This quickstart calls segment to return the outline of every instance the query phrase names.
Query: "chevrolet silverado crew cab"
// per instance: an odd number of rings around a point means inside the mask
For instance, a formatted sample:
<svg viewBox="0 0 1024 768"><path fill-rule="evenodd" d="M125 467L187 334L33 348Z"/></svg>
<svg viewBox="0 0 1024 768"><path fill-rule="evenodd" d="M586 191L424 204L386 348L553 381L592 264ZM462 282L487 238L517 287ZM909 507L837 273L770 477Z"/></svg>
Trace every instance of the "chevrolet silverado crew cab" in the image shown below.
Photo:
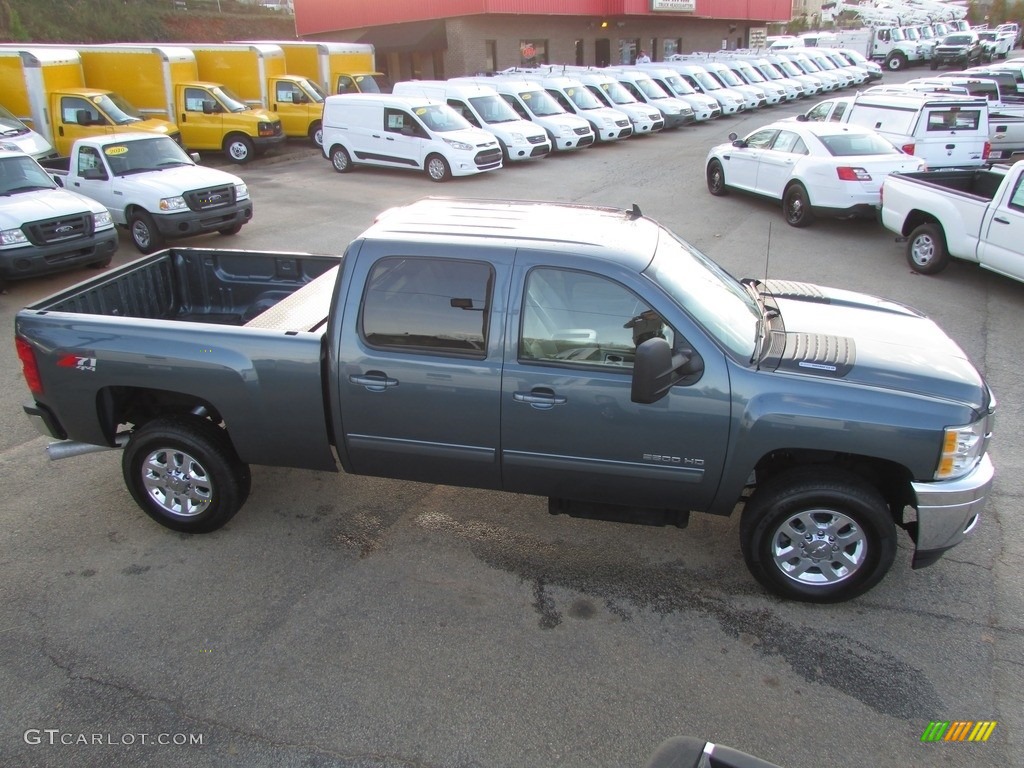
<svg viewBox="0 0 1024 768"><path fill-rule="evenodd" d="M6 281L53 273L81 266L105 267L109 264L118 246L118 237L108 212L103 206L83 196L61 189L36 160L21 151L0 148L0 291Z"/></svg>
<svg viewBox="0 0 1024 768"><path fill-rule="evenodd" d="M117 225L127 228L134 245L141 253L150 253L164 246L165 240L213 232L234 236L253 215L253 205L246 186L240 178L220 170L201 166L171 138L144 133L125 133L75 140L70 157L44 161L43 166L50 170L56 182L103 204Z"/></svg>
<svg viewBox="0 0 1024 768"><path fill-rule="evenodd" d="M786 597L819 602L845 600L874 586L895 561L898 525L907 528L916 544L913 566L929 565L976 527L994 475L988 452L995 401L983 378L955 343L921 312L882 298L786 280L736 280L687 243L639 212L565 204L484 200L428 199L385 213L338 257L177 248L152 255L27 307L16 316L16 343L32 398L25 412L52 438L58 455L123 446L122 468L129 492L146 513L172 530L200 533L221 527L240 509L250 492L250 465L266 464L352 473L548 496L551 512L624 521L685 524L692 510L725 516L741 505L740 544L747 566L764 587Z"/></svg>

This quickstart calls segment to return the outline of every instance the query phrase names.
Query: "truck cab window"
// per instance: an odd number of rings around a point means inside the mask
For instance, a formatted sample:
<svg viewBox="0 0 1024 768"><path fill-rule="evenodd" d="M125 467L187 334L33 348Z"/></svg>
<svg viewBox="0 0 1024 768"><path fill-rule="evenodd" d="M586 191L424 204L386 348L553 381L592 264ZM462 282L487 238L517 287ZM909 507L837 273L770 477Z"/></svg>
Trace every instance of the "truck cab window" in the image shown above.
<svg viewBox="0 0 1024 768"><path fill-rule="evenodd" d="M343 75L338 77L337 86L335 94L358 93L359 89L351 77Z"/></svg>
<svg viewBox="0 0 1024 768"><path fill-rule="evenodd" d="M367 282L360 325L362 338L372 347L395 348L419 353L466 355L482 358L486 355L493 275L492 268L486 263L448 259L397 257L383 258L375 265Z"/></svg>
<svg viewBox="0 0 1024 768"><path fill-rule="evenodd" d="M77 97L61 97L61 113L63 122L67 124L97 125L106 123L90 102L85 99Z"/></svg>
<svg viewBox="0 0 1024 768"><path fill-rule="evenodd" d="M78 156L77 171L80 176L86 171L98 169L102 170L103 166L98 151L92 147L84 146L79 148Z"/></svg>
<svg viewBox="0 0 1024 768"><path fill-rule="evenodd" d="M653 309L621 284L594 274L560 269L536 268L528 276L522 313L518 355L521 361L608 366L617 369L632 367L636 346L649 338L660 337L674 344L674 332Z"/></svg>

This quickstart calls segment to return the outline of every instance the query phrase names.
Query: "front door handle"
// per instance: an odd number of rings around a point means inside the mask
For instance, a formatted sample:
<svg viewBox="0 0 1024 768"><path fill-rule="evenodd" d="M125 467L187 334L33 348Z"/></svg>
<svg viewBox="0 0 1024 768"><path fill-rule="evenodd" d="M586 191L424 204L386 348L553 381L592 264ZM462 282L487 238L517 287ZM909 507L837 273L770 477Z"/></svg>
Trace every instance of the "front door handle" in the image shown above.
<svg viewBox="0 0 1024 768"><path fill-rule="evenodd" d="M1009 220L1002 218L998 217L994 217L993 221L998 223L1005 224L1009 224L1010 222Z"/></svg>
<svg viewBox="0 0 1024 768"><path fill-rule="evenodd" d="M395 387L399 385L399 381L387 376L383 371L369 371L361 375L350 375L349 378L350 383L364 387L368 390L374 392L382 392L389 388Z"/></svg>
<svg viewBox="0 0 1024 768"><path fill-rule="evenodd" d="M527 403L532 407L539 410L549 410L555 405L565 404L568 401L566 397L556 395L552 389L538 387L528 392L513 392L513 400L517 402Z"/></svg>

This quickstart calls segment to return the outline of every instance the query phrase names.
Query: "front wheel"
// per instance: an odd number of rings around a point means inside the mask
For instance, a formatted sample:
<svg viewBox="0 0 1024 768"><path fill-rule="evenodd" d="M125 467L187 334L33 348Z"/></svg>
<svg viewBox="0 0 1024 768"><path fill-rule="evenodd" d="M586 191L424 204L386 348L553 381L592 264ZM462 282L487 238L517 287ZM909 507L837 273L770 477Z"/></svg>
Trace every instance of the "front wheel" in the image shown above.
<svg viewBox="0 0 1024 768"><path fill-rule="evenodd" d="M308 137L313 144L318 147L322 146L323 132L322 124L318 122L310 126L308 133Z"/></svg>
<svg viewBox="0 0 1024 768"><path fill-rule="evenodd" d="M437 182L444 182L451 178L451 171L448 163L441 155L433 154L426 159L425 171L431 180Z"/></svg>
<svg viewBox="0 0 1024 768"><path fill-rule="evenodd" d="M133 434L122 455L122 468L126 485L133 498L146 514L165 527L185 533L206 533L220 528L232 518L244 503L250 491L251 479L248 466L239 459L225 432L211 422L197 417L167 417L152 421Z"/></svg>
<svg viewBox="0 0 1024 768"><path fill-rule="evenodd" d="M131 239L137 250L144 254L149 254L161 248L164 243L164 239L157 228L151 215L144 211L134 211L129 218L129 230Z"/></svg>
<svg viewBox="0 0 1024 768"><path fill-rule="evenodd" d="M757 490L746 505L740 525L741 545L746 563L753 576L767 589L782 597L808 602L829 603L848 600L869 590L883 578L894 561L897 541L896 528L885 500L877 490L854 474L831 468L802 467L782 473Z"/></svg>
<svg viewBox="0 0 1024 768"><path fill-rule="evenodd" d="M809 226L814 219L806 190L801 184L797 183L786 189L783 199L783 209L786 222L793 227L802 228Z"/></svg>
<svg viewBox="0 0 1024 768"><path fill-rule="evenodd" d="M331 156L332 167L339 173L347 173L351 171L353 166L349 155L346 149L340 146L332 149Z"/></svg>
<svg viewBox="0 0 1024 768"><path fill-rule="evenodd" d="M891 71L898 71L904 69L907 65L908 61L905 55L899 52L893 52L885 61L885 67Z"/></svg>
<svg viewBox="0 0 1024 768"><path fill-rule="evenodd" d="M247 136L241 135L232 135L224 142L224 152L226 156L231 162L240 164L248 162L254 155L254 146L252 141Z"/></svg>
<svg viewBox="0 0 1024 768"><path fill-rule="evenodd" d="M237 223L231 226L223 228L217 231L222 235L225 236L232 236L237 234L241 231L242 227L242 223Z"/></svg>
<svg viewBox="0 0 1024 768"><path fill-rule="evenodd" d="M930 275L940 272L948 265L949 257L943 230L940 225L933 223L926 223L920 225L913 230L907 242L906 255L908 263L912 270L921 274Z"/></svg>
<svg viewBox="0 0 1024 768"><path fill-rule="evenodd" d="M724 196L728 194L728 189L725 182L724 170L720 161L716 159L712 159L709 163L706 170L706 177L707 187L710 193L714 196Z"/></svg>

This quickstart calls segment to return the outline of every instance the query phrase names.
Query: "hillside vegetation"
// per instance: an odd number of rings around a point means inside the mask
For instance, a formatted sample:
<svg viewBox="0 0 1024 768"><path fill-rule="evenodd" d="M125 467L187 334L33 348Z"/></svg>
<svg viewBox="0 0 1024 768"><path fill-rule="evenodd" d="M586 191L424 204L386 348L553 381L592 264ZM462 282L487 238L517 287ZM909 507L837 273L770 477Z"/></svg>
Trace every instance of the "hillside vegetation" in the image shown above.
<svg viewBox="0 0 1024 768"><path fill-rule="evenodd" d="M294 17L231 0L185 0L183 9L173 0L30 0L0 0L0 42L52 43L165 42L222 42L226 40L263 39L295 39Z"/></svg>

